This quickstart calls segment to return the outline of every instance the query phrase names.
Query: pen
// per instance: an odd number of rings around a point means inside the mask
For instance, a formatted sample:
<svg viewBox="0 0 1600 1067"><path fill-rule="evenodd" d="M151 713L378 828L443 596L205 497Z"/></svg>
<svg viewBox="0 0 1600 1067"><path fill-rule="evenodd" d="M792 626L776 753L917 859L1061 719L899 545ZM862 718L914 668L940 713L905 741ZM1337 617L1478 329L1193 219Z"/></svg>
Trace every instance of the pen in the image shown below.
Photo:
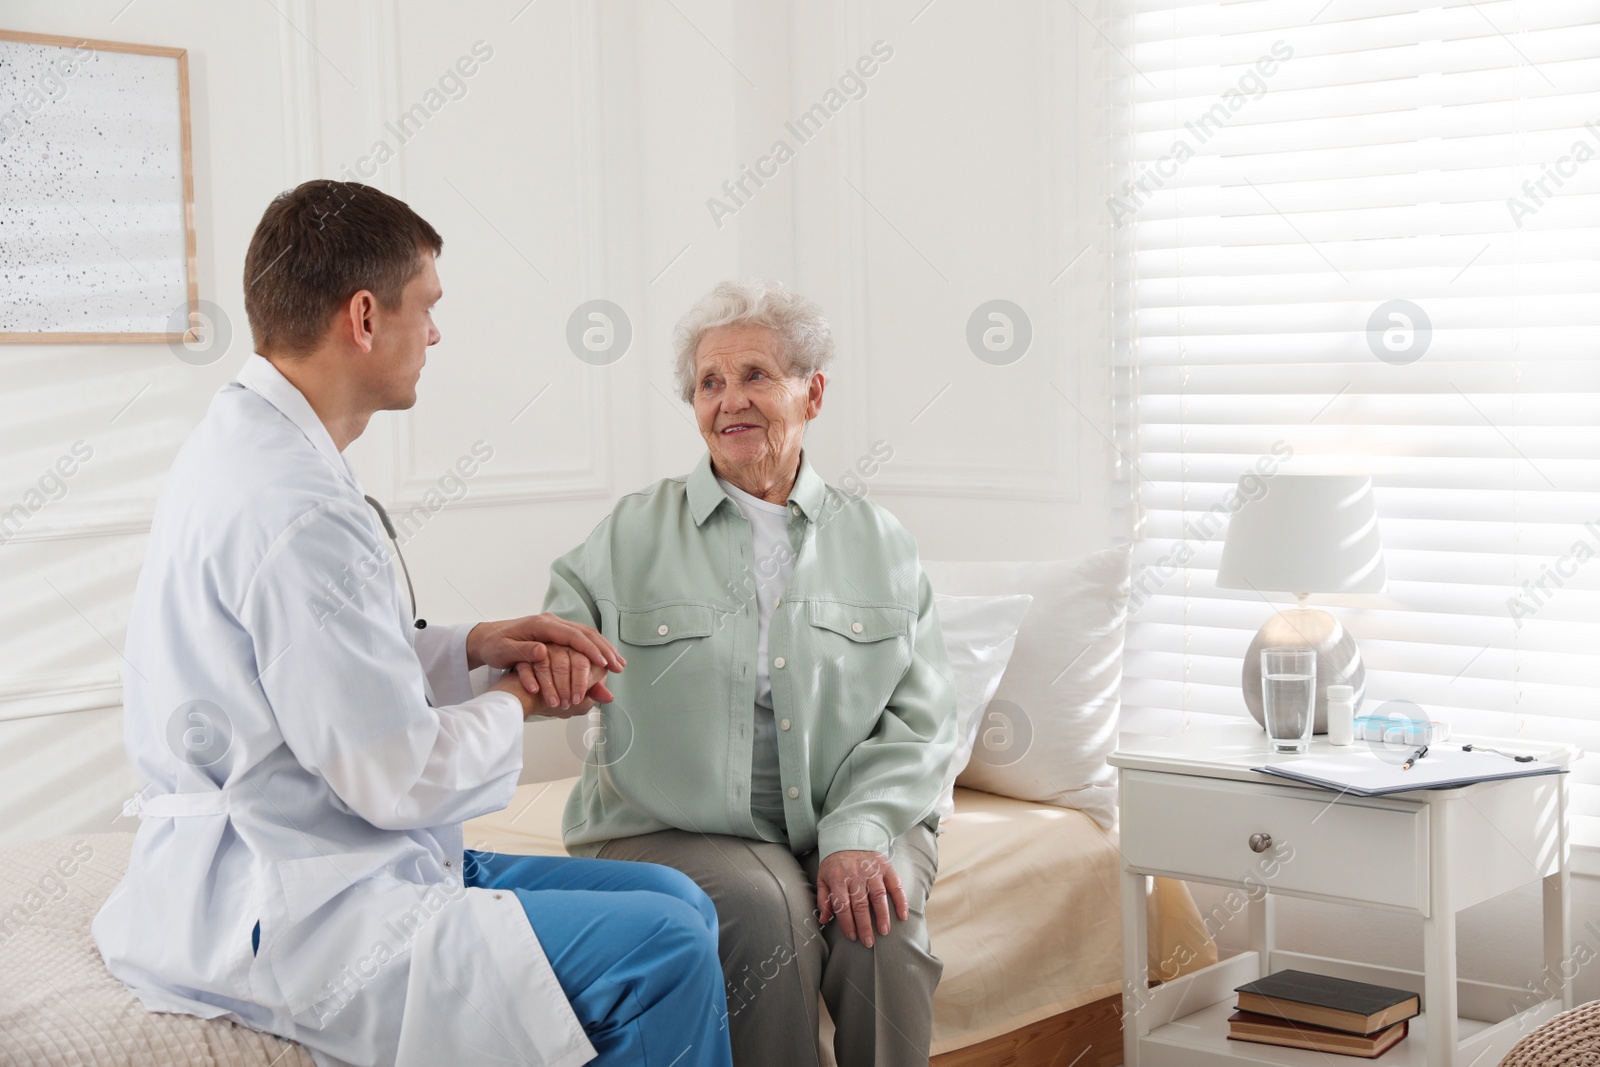
<svg viewBox="0 0 1600 1067"><path fill-rule="evenodd" d="M1401 769L1408 771L1417 761L1425 756L1428 750L1428 745L1423 745L1404 762Z"/></svg>

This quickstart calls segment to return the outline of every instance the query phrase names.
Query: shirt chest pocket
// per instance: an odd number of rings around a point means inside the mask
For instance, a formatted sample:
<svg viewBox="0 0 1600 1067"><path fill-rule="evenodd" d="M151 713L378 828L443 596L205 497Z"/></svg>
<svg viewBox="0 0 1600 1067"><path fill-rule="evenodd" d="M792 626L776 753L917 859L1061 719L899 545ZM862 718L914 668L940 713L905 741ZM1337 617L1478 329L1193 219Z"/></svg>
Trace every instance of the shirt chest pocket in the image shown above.
<svg viewBox="0 0 1600 1067"><path fill-rule="evenodd" d="M624 675L630 697L648 700L652 706L673 706L702 702L726 686L725 666L719 671L720 658L714 645L715 613L707 604L676 603L641 609L618 609L618 634L620 649L629 662Z"/></svg>
<svg viewBox="0 0 1600 1067"><path fill-rule="evenodd" d="M811 601L808 606L808 618L812 627L839 635L852 645L861 646L873 645L908 636L914 613L908 609L888 607L863 607L828 601ZM824 643L828 643L825 635L819 635Z"/></svg>
<svg viewBox="0 0 1600 1067"><path fill-rule="evenodd" d="M673 604L644 609L618 609L618 636L622 642L638 647L666 646L690 639L709 637L713 631L713 611L709 605L685 604ZM681 645L671 651L675 655L681 650Z"/></svg>
<svg viewBox="0 0 1600 1067"><path fill-rule="evenodd" d="M806 608L806 616L811 623L811 638L816 644L821 662L832 662L850 679L874 689L886 682L891 686L909 661L906 651L915 614L903 608L869 608L826 600L813 600Z"/></svg>
<svg viewBox="0 0 1600 1067"><path fill-rule="evenodd" d="M820 721L827 723L830 715L842 716L828 728L836 737L864 738L910 663L910 635L915 613L890 607L864 607L829 601L811 601L807 607L808 633L812 646Z"/></svg>

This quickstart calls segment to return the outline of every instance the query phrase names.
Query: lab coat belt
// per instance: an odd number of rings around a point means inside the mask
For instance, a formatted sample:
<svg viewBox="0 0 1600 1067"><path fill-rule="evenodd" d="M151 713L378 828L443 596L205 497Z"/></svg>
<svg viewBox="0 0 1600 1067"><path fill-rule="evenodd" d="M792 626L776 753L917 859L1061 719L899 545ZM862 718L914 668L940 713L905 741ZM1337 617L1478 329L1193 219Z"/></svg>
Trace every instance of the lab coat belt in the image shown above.
<svg viewBox="0 0 1600 1067"><path fill-rule="evenodd" d="M169 818L223 814L230 811L230 792L225 790L203 792L147 795L138 794L124 805L123 815L129 817L152 818Z"/></svg>

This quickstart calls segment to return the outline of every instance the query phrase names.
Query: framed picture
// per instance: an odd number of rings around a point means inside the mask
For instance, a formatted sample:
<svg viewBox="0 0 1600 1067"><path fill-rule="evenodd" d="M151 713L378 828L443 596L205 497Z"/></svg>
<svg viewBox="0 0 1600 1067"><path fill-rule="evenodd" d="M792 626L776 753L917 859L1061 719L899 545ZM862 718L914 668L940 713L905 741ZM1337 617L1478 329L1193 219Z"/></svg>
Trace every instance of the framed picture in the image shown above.
<svg viewBox="0 0 1600 1067"><path fill-rule="evenodd" d="M0 292L0 343L182 342L199 325L194 199L187 57L184 49L0 31Z"/></svg>

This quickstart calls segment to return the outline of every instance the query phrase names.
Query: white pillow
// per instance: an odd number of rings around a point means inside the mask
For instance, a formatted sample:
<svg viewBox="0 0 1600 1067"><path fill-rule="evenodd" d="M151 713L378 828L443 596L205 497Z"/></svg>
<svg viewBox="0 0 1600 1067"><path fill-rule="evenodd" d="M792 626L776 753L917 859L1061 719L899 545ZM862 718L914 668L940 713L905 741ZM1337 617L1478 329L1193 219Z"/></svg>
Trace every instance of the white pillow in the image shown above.
<svg viewBox="0 0 1600 1067"><path fill-rule="evenodd" d="M955 596L935 593L934 601L954 680L956 702L958 747L945 777L936 809L942 821L954 815L953 791L956 779L970 761L980 711L992 700L1015 647L1019 626L1033 599L1027 595L994 596Z"/></svg>
<svg viewBox="0 0 1600 1067"><path fill-rule="evenodd" d="M972 758L958 778L959 785L1002 795L1082 810L1107 830L1115 825L1115 773L1105 760L1116 745L1130 553L1124 545L1070 560L1046 562L922 562L935 592L958 595L1032 594L1034 603L1016 639L1015 650L995 695L983 710Z"/></svg>

